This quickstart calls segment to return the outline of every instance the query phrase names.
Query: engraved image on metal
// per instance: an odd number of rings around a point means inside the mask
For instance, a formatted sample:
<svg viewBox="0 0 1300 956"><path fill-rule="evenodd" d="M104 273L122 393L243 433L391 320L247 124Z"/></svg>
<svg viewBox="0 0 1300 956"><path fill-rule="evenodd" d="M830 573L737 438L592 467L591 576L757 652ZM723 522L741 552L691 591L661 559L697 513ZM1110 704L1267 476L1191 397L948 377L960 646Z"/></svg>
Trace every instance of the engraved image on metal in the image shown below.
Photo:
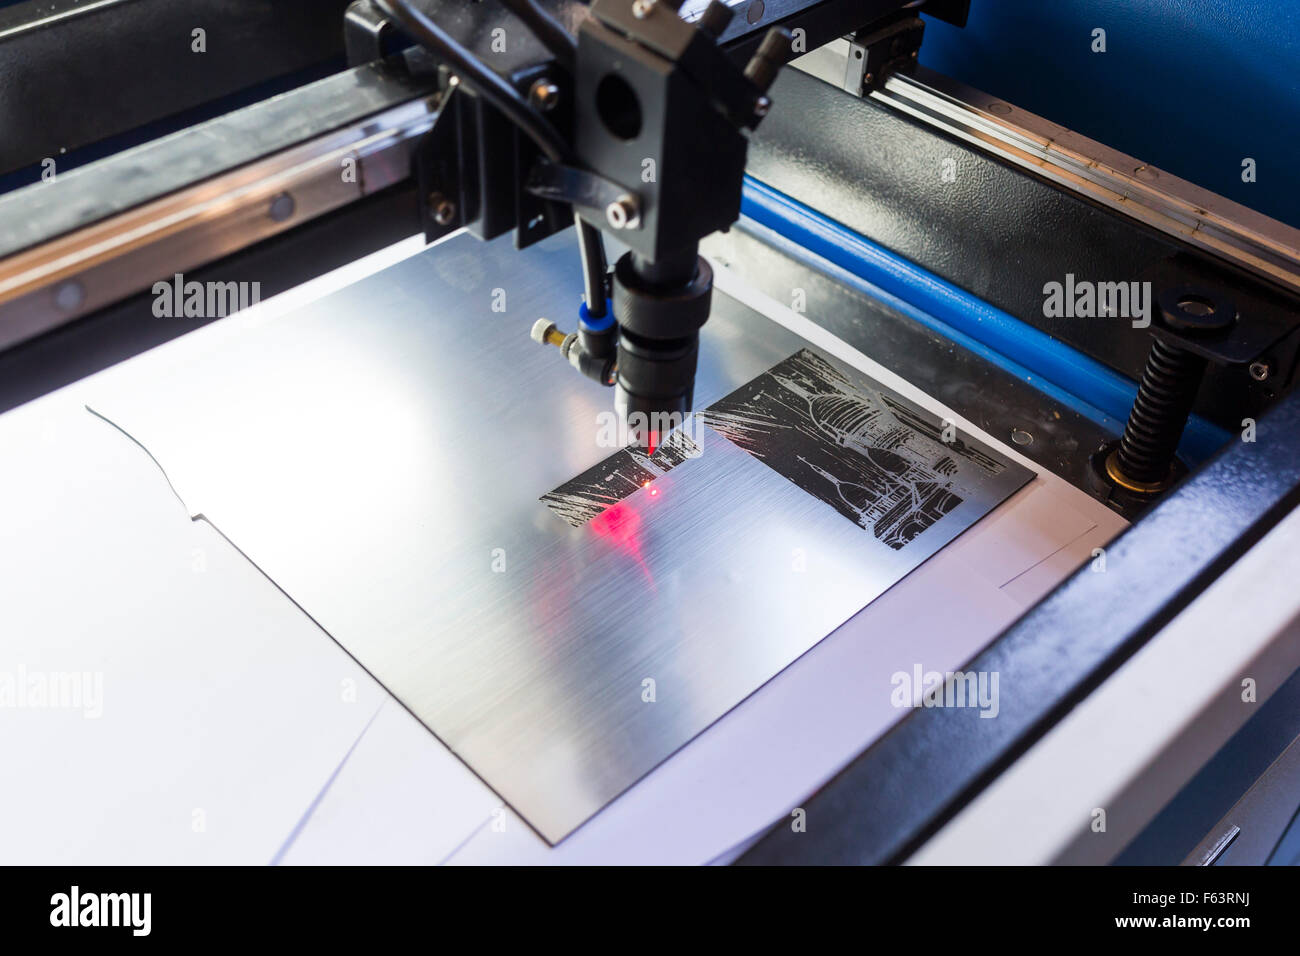
<svg viewBox="0 0 1300 956"><path fill-rule="evenodd" d="M962 441L955 433L945 442L943 425L909 403L870 386L864 378L856 382L815 353L805 348L700 413L709 426L802 488L869 531L894 550L900 550L970 497L967 463L981 477L995 476L1006 468L1001 462Z"/></svg>
<svg viewBox="0 0 1300 956"><path fill-rule="evenodd" d="M697 457L700 452L699 446L682 431L673 431L652 454L633 447L623 449L540 498L557 515L573 527L580 527L689 458Z"/></svg>

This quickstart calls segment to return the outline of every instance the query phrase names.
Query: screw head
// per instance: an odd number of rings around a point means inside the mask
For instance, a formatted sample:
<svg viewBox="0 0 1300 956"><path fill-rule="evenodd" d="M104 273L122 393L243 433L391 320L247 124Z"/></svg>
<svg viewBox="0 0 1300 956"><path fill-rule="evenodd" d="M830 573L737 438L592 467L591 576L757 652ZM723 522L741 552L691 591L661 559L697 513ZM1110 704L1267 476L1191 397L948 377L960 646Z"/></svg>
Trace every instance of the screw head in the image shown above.
<svg viewBox="0 0 1300 956"><path fill-rule="evenodd" d="M268 208L268 217L277 223L287 221L295 213L296 203L291 193L282 192L273 197Z"/></svg>
<svg viewBox="0 0 1300 956"><path fill-rule="evenodd" d="M558 103L560 95L560 89L555 83L545 78L541 78L535 81L530 88L529 93L530 102L537 108L544 112L548 112L554 109Z"/></svg>
<svg viewBox="0 0 1300 956"><path fill-rule="evenodd" d="M632 7L633 16L639 19L645 19L652 13L657 4L657 0L635 0Z"/></svg>
<svg viewBox="0 0 1300 956"><path fill-rule="evenodd" d="M765 117L771 109L771 99L764 95L759 97L755 100L753 112L755 116L759 118Z"/></svg>
<svg viewBox="0 0 1300 956"><path fill-rule="evenodd" d="M1262 382L1266 381L1270 378L1272 371L1270 363L1266 360L1258 360L1250 364L1249 371L1251 378L1258 382Z"/></svg>
<svg viewBox="0 0 1300 956"><path fill-rule="evenodd" d="M430 195L428 203L430 215L438 225L447 226L454 222L456 215L456 208L454 204L440 193L434 193Z"/></svg>
<svg viewBox="0 0 1300 956"><path fill-rule="evenodd" d="M606 210L606 216L609 224L614 230L634 229L639 227L639 208L635 197L625 194L607 205Z"/></svg>

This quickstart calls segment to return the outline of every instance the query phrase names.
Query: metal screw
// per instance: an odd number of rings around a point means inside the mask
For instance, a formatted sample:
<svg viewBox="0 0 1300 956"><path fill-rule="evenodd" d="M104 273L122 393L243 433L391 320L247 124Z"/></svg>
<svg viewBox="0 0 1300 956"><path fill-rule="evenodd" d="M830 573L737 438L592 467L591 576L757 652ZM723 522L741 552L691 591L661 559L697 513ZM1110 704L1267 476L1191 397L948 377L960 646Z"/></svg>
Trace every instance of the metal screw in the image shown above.
<svg viewBox="0 0 1300 956"><path fill-rule="evenodd" d="M615 230L634 229L640 227L639 210L636 198L629 194L624 194L606 206L606 214L609 225Z"/></svg>
<svg viewBox="0 0 1300 956"><path fill-rule="evenodd" d="M535 81L529 89L529 99L533 105L544 112L549 112L558 104L560 93L559 87L553 82L544 78Z"/></svg>
<svg viewBox="0 0 1300 956"><path fill-rule="evenodd" d="M761 118L766 116L770 109L771 105L771 100L766 96L759 96L755 102L753 111L755 116Z"/></svg>
<svg viewBox="0 0 1300 956"><path fill-rule="evenodd" d="M657 4L657 0L635 0L632 9L633 15L638 19L645 19L652 13Z"/></svg>
<svg viewBox="0 0 1300 956"><path fill-rule="evenodd" d="M438 225L445 226L449 225L454 221L456 214L456 208L454 204L441 194L435 192L430 195L428 203L431 216Z"/></svg>
<svg viewBox="0 0 1300 956"><path fill-rule="evenodd" d="M1270 378L1272 371L1270 363L1266 360L1257 360L1249 365L1249 373L1252 379L1258 382L1262 382L1266 381Z"/></svg>
<svg viewBox="0 0 1300 956"><path fill-rule="evenodd" d="M289 219L294 213L296 206L293 196L287 192L281 192L271 199L268 211L269 217L276 222L283 222Z"/></svg>
<svg viewBox="0 0 1300 956"><path fill-rule="evenodd" d="M1033 437L1031 433L1018 428L1013 428L1011 434L1011 438L1014 443L1021 446L1027 446L1033 443Z"/></svg>

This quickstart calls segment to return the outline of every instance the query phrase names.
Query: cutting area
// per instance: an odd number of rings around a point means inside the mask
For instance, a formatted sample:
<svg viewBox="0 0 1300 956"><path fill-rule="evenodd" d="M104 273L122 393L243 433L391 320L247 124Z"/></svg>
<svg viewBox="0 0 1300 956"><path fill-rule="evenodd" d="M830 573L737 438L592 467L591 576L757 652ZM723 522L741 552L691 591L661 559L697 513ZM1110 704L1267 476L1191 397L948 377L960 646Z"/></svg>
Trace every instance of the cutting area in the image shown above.
<svg viewBox="0 0 1300 956"><path fill-rule="evenodd" d="M538 315L559 314L579 286L569 243L557 239L522 253L460 236L274 322L211 336L143 383L121 375L89 403L153 454L190 511L210 521L547 840L554 845L1029 481L1033 472L732 298L720 294L703 334L696 394L702 420L647 460L607 444L610 392L583 380L527 335ZM452 317L474 316L475 334L449 342L444 329ZM599 482L621 473L602 499Z"/></svg>

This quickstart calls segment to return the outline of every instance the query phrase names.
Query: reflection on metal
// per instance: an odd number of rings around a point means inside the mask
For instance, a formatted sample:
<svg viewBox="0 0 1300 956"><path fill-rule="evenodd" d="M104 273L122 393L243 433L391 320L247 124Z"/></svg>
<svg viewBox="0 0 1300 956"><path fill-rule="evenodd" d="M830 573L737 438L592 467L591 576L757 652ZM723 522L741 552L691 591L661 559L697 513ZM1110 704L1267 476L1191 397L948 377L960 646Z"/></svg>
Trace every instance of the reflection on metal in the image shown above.
<svg viewBox="0 0 1300 956"><path fill-rule="evenodd" d="M962 500L897 551L707 426L693 430L700 454L658 474L579 527L562 521L538 500L609 458L600 433L611 397L531 343L531 322L572 303L582 281L570 235L560 235L519 253L509 243L458 237L280 320L246 331L206 334L166 376L104 394L92 405L149 448L189 507L216 526L549 841L560 840L1009 495L1031 476L1028 470L960 436L1004 470L992 476L958 455L952 489ZM695 396L702 407L723 398L805 347L803 339L719 293L703 336ZM924 441L907 438L905 451L933 471L941 463ZM505 290L509 311L493 312L494 290ZM448 329L474 328L448 349Z"/></svg>
<svg viewBox="0 0 1300 956"><path fill-rule="evenodd" d="M1232 843L1241 832L1240 828L1235 825L1231 825L1213 841L1209 847L1195 860L1195 865L1204 866L1212 866Z"/></svg>

